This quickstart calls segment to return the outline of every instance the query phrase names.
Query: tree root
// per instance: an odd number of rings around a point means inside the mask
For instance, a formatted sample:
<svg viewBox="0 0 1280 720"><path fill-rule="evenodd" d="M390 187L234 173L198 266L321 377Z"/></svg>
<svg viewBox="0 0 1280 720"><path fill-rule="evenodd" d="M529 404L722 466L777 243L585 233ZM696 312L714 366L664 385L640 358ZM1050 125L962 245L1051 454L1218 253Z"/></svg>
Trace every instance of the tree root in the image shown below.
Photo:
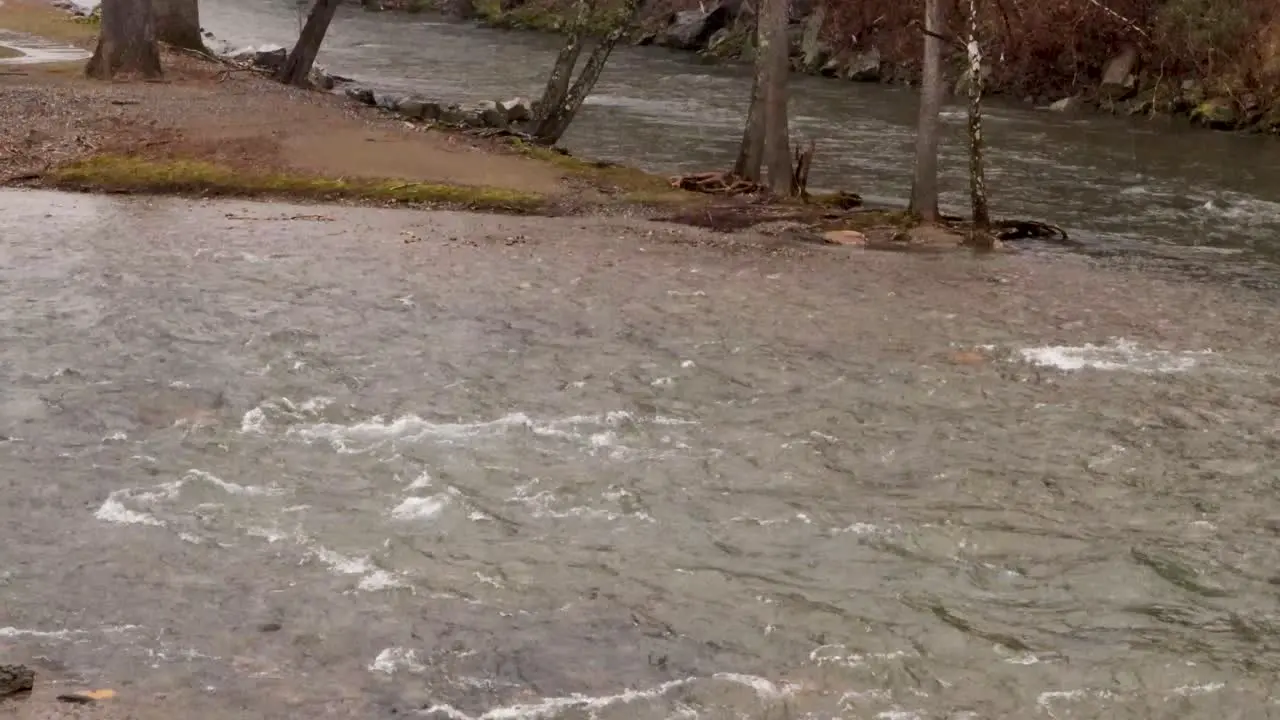
<svg viewBox="0 0 1280 720"><path fill-rule="evenodd" d="M766 188L762 184L740 178L731 173L721 172L706 172L693 174L670 177L670 183L673 188L694 192L718 195L733 196L755 194L763 194L767 192Z"/></svg>

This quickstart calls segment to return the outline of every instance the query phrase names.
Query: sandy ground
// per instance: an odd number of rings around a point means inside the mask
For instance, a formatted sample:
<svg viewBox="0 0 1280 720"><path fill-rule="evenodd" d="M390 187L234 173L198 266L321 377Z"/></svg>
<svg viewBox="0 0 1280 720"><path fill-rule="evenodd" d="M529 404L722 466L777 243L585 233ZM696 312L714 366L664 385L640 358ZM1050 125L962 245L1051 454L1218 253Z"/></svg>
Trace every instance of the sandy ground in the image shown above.
<svg viewBox="0 0 1280 720"><path fill-rule="evenodd" d="M235 71L191 57L170 53L165 56L166 79L156 83L102 83L83 78L80 63L0 66L0 179L33 174L55 164L102 152L214 160L238 168L282 170L336 177L394 178L422 182L490 187L553 194L561 185L562 172L548 164L503 151L489 141L412 126L332 94L288 89L252 71ZM0 6L0 28L34 31L80 47L90 46L93 28L75 22L46 5L28 0L8 0Z"/></svg>

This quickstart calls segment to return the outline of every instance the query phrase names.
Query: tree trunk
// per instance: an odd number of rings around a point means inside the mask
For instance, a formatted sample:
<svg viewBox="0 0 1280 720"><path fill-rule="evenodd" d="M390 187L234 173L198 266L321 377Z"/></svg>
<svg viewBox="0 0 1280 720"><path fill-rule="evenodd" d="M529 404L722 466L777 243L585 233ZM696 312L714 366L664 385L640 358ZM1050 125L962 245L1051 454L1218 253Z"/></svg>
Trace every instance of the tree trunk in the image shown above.
<svg viewBox="0 0 1280 720"><path fill-rule="evenodd" d="M940 122L940 114L944 98L944 89L942 79L942 41L938 36L945 32L945 0L926 0L924 50L916 148L915 169L909 211L925 223L936 223L940 217L938 195L938 165Z"/></svg>
<svg viewBox="0 0 1280 720"><path fill-rule="evenodd" d="M153 0L157 39L171 45L201 52L207 52L201 35L199 9L199 0Z"/></svg>
<svg viewBox="0 0 1280 720"><path fill-rule="evenodd" d="M762 52L757 48L754 61L755 72L751 88L748 111L742 140L733 173L737 176L753 182L760 182L764 157L765 139L764 89L768 82L768 65ZM756 44L760 46L760 21L757 13L756 27L757 37Z"/></svg>
<svg viewBox="0 0 1280 720"><path fill-rule="evenodd" d="M990 245L989 236L990 219L987 202L983 156L982 113L981 101L983 89L982 57L978 34L978 0L968 0L968 41L967 45L968 63L968 132L970 148L969 157L970 188L974 237L980 244Z"/></svg>
<svg viewBox="0 0 1280 720"><path fill-rule="evenodd" d="M585 38L587 23L595 7L595 0L577 0L575 16L564 43L557 55L539 103L532 125L534 129L531 134L537 141L542 142L540 130L565 102Z"/></svg>
<svg viewBox="0 0 1280 720"><path fill-rule="evenodd" d="M542 100L532 135L539 143L553 145L561 139L597 82L613 49L635 22L640 12L642 0L627 0L618 23L598 42L572 86L568 86L581 48L589 13L581 8L573 30L554 67Z"/></svg>
<svg viewBox="0 0 1280 720"><path fill-rule="evenodd" d="M275 77L281 82L299 87L308 87L311 70L324 38L336 12L341 0L316 0L294 47Z"/></svg>
<svg viewBox="0 0 1280 720"><path fill-rule="evenodd" d="M95 51L85 68L87 77L103 80L109 80L121 75L153 79L161 77L162 73L151 0L103 0L101 7L101 29Z"/></svg>
<svg viewBox="0 0 1280 720"><path fill-rule="evenodd" d="M765 131L764 156L768 187L775 195L790 196L794 191L794 179L789 141L788 102L788 78L790 73L789 42L787 32L789 0L763 0L761 9L762 46L760 50L768 65L768 81L765 86L763 110Z"/></svg>

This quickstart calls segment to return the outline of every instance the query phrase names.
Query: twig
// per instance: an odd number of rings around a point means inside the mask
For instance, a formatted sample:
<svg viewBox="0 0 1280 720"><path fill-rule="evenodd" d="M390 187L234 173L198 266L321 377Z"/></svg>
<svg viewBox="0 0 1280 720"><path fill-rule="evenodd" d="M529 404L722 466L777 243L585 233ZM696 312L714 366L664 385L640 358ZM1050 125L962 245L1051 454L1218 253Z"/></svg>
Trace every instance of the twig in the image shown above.
<svg viewBox="0 0 1280 720"><path fill-rule="evenodd" d="M1088 2L1097 7L1109 15L1127 25L1137 33L1145 38L1150 39L1149 35L1131 20L1125 17L1103 4L1098 0L1087 0Z"/></svg>

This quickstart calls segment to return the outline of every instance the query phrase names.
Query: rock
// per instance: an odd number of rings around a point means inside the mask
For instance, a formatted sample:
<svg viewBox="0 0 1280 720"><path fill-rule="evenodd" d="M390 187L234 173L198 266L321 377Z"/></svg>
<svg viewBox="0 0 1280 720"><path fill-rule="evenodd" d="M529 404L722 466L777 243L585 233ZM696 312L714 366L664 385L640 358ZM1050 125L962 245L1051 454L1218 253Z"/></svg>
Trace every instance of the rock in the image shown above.
<svg viewBox="0 0 1280 720"><path fill-rule="evenodd" d="M437 122L447 125L463 125L466 121L467 115L458 105L448 105L440 108Z"/></svg>
<svg viewBox="0 0 1280 720"><path fill-rule="evenodd" d="M1191 119L1196 124L1213 129L1226 130L1236 129L1240 126L1242 119L1241 115L1234 102L1224 98L1214 98L1198 104L1191 112Z"/></svg>
<svg viewBox="0 0 1280 720"><path fill-rule="evenodd" d="M847 59L843 76L848 80L856 82L879 82L881 78L882 58L878 49L873 48L868 51L856 53Z"/></svg>
<svg viewBox="0 0 1280 720"><path fill-rule="evenodd" d="M375 94L373 90L369 88L361 87L350 87L344 92L349 98L366 105L373 105L376 103Z"/></svg>
<svg viewBox="0 0 1280 720"><path fill-rule="evenodd" d="M0 698L17 693L31 691L34 686L35 672L30 668L23 665L0 665Z"/></svg>
<svg viewBox="0 0 1280 720"><path fill-rule="evenodd" d="M1130 97L1137 92L1137 79L1135 74L1138 62L1138 50L1135 46L1129 45L1120 54L1110 59L1104 67L1098 95L1104 100L1118 102Z"/></svg>
<svg viewBox="0 0 1280 720"><path fill-rule="evenodd" d="M447 18L454 21L463 21L470 20L476 17L477 13L473 0L442 0L439 8L441 13Z"/></svg>
<svg viewBox="0 0 1280 720"><path fill-rule="evenodd" d="M706 47L711 36L723 28L730 27L741 8L741 0L721 0L707 11L699 10L680 11L670 15L665 28L657 34L652 43L674 49L695 50Z"/></svg>
<svg viewBox="0 0 1280 720"><path fill-rule="evenodd" d="M855 246L865 246L867 242L867 237L863 233L852 230L833 230L822 233L822 236L825 241L832 244Z"/></svg>
<svg viewBox="0 0 1280 720"><path fill-rule="evenodd" d="M336 84L334 78L330 75L322 68L318 66L313 66L308 77L308 81L313 88L327 91L333 89Z"/></svg>
<svg viewBox="0 0 1280 720"><path fill-rule="evenodd" d="M806 19L801 44L802 67L808 72L813 72L825 67L831 56L830 50L821 40L821 32L825 22L826 8L825 4L819 6L815 12Z"/></svg>
<svg viewBox="0 0 1280 720"><path fill-rule="evenodd" d="M395 108L396 112L410 119L423 119L427 103L419 98L409 97L400 101Z"/></svg>
<svg viewBox="0 0 1280 720"><path fill-rule="evenodd" d="M500 104L506 112L507 122L512 123L526 122L533 119L532 107L529 102L522 98L517 97Z"/></svg>
<svg viewBox="0 0 1280 720"><path fill-rule="evenodd" d="M669 18L667 26L654 38L654 44L675 49L688 50L698 49L703 43L703 38L709 38L714 31L706 31L710 15L697 10L689 10L675 13Z"/></svg>
<svg viewBox="0 0 1280 720"><path fill-rule="evenodd" d="M261 48L244 50L231 55L230 59L239 62L247 62L254 67L273 72L277 71L285 62L287 58L287 50L281 46L273 48Z"/></svg>
<svg viewBox="0 0 1280 720"><path fill-rule="evenodd" d="M1077 97L1066 97L1053 102L1047 106L1048 110L1056 112L1072 112L1080 110L1083 105L1083 101Z"/></svg>
<svg viewBox="0 0 1280 720"><path fill-rule="evenodd" d="M706 52L716 54L724 48L726 41L728 41L732 35L732 31L728 27L717 30L708 40L706 46Z"/></svg>
<svg viewBox="0 0 1280 720"><path fill-rule="evenodd" d="M374 91L373 96L374 101L373 104L377 107L387 110L395 111L400 103L406 98L403 94L383 91Z"/></svg>
<svg viewBox="0 0 1280 720"><path fill-rule="evenodd" d="M479 118L482 126L491 128L506 129L510 126L506 109L499 104L495 107L486 108L480 111Z"/></svg>

